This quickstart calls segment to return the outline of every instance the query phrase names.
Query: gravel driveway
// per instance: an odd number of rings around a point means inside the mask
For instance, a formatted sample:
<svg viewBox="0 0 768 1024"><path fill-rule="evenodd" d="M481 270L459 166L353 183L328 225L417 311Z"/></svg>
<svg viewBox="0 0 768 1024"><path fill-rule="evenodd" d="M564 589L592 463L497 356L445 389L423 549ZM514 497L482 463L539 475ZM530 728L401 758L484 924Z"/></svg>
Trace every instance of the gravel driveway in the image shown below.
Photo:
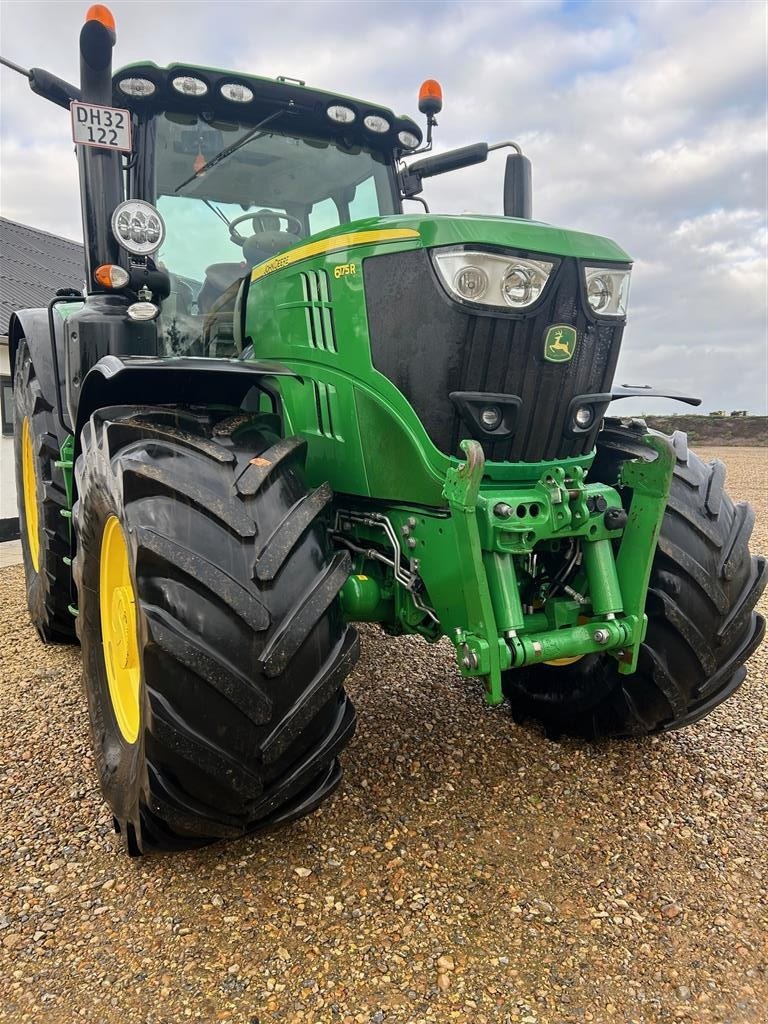
<svg viewBox="0 0 768 1024"><path fill-rule="evenodd" d="M764 645L752 659L748 680L733 699L695 727L666 737L625 744L555 744L514 724L506 709L487 710L478 691L456 675L449 646L385 638L372 628L363 629L364 655L348 687L359 710L359 730L345 756L345 784L318 813L275 834L215 846L199 853L133 861L123 855L95 783L77 649L43 647L26 620L22 567L0 570L0 768L1 790L0 1018L7 1021L167 1024L195 1021L415 1024L422 1021L499 1022L764 1022L768 1003L768 824L768 652ZM706 450L727 462L731 494L751 500L759 516L752 549L768 551L768 458L764 449Z"/></svg>

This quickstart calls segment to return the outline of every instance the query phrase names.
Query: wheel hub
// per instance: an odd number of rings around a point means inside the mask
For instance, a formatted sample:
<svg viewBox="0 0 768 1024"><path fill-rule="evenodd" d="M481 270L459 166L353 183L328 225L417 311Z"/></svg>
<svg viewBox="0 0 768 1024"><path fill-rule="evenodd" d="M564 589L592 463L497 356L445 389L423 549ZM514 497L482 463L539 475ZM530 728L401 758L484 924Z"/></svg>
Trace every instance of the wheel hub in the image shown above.
<svg viewBox="0 0 768 1024"><path fill-rule="evenodd" d="M135 643L135 636L131 636L131 620L135 615L132 588L124 586L118 586L113 589L111 614L112 628L112 648L115 665L122 669L126 669L135 665L137 653Z"/></svg>

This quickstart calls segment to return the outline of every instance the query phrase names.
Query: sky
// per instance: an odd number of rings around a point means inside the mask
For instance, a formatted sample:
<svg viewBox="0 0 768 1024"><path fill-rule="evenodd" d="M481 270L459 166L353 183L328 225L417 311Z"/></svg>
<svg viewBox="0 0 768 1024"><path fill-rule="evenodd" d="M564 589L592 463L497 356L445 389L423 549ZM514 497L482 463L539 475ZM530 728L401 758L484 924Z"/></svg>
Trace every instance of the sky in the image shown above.
<svg viewBox="0 0 768 1024"><path fill-rule="evenodd" d="M438 78L444 89L444 106L436 133L436 151L479 141L517 140L533 163L534 218L615 239L634 259L628 321L616 383L651 384L702 397L704 411L746 409L758 415L768 412L768 136L766 46L768 6L763 0L715 2L652 0L516 0L512 2L215 2L115 2L109 4L118 25L115 67L141 60L191 62L269 76L290 75L313 85L375 101L418 119L417 92L423 78ZM0 69L0 215L73 239L81 239L77 177L67 113L31 94L23 77ZM75 83L78 77L77 37L88 2L0 0L0 53L22 66L39 66ZM428 181L424 193L433 211L501 213L504 153L479 166ZM685 412L685 406L648 399L614 406L615 413Z"/></svg>

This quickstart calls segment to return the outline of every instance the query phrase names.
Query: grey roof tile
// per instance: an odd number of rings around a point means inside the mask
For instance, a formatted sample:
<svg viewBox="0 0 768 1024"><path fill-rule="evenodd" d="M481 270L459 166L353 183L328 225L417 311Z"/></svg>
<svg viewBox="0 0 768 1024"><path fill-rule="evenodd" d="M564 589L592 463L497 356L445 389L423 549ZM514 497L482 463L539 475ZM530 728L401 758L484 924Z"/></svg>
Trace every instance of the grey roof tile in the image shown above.
<svg viewBox="0 0 768 1024"><path fill-rule="evenodd" d="M0 334L6 334L10 315L17 309L44 307L60 287L82 287L84 276L84 257L82 244L0 217Z"/></svg>

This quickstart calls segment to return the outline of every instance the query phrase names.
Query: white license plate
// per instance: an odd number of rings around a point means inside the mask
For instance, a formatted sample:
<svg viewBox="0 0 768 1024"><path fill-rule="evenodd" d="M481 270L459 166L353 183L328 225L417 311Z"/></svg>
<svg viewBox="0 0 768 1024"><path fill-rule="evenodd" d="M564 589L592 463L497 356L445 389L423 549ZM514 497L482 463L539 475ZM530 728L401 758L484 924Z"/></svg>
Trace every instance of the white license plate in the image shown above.
<svg viewBox="0 0 768 1024"><path fill-rule="evenodd" d="M71 105L72 131L73 141L77 144L97 147L122 152L131 152L131 116L128 110L73 101Z"/></svg>

